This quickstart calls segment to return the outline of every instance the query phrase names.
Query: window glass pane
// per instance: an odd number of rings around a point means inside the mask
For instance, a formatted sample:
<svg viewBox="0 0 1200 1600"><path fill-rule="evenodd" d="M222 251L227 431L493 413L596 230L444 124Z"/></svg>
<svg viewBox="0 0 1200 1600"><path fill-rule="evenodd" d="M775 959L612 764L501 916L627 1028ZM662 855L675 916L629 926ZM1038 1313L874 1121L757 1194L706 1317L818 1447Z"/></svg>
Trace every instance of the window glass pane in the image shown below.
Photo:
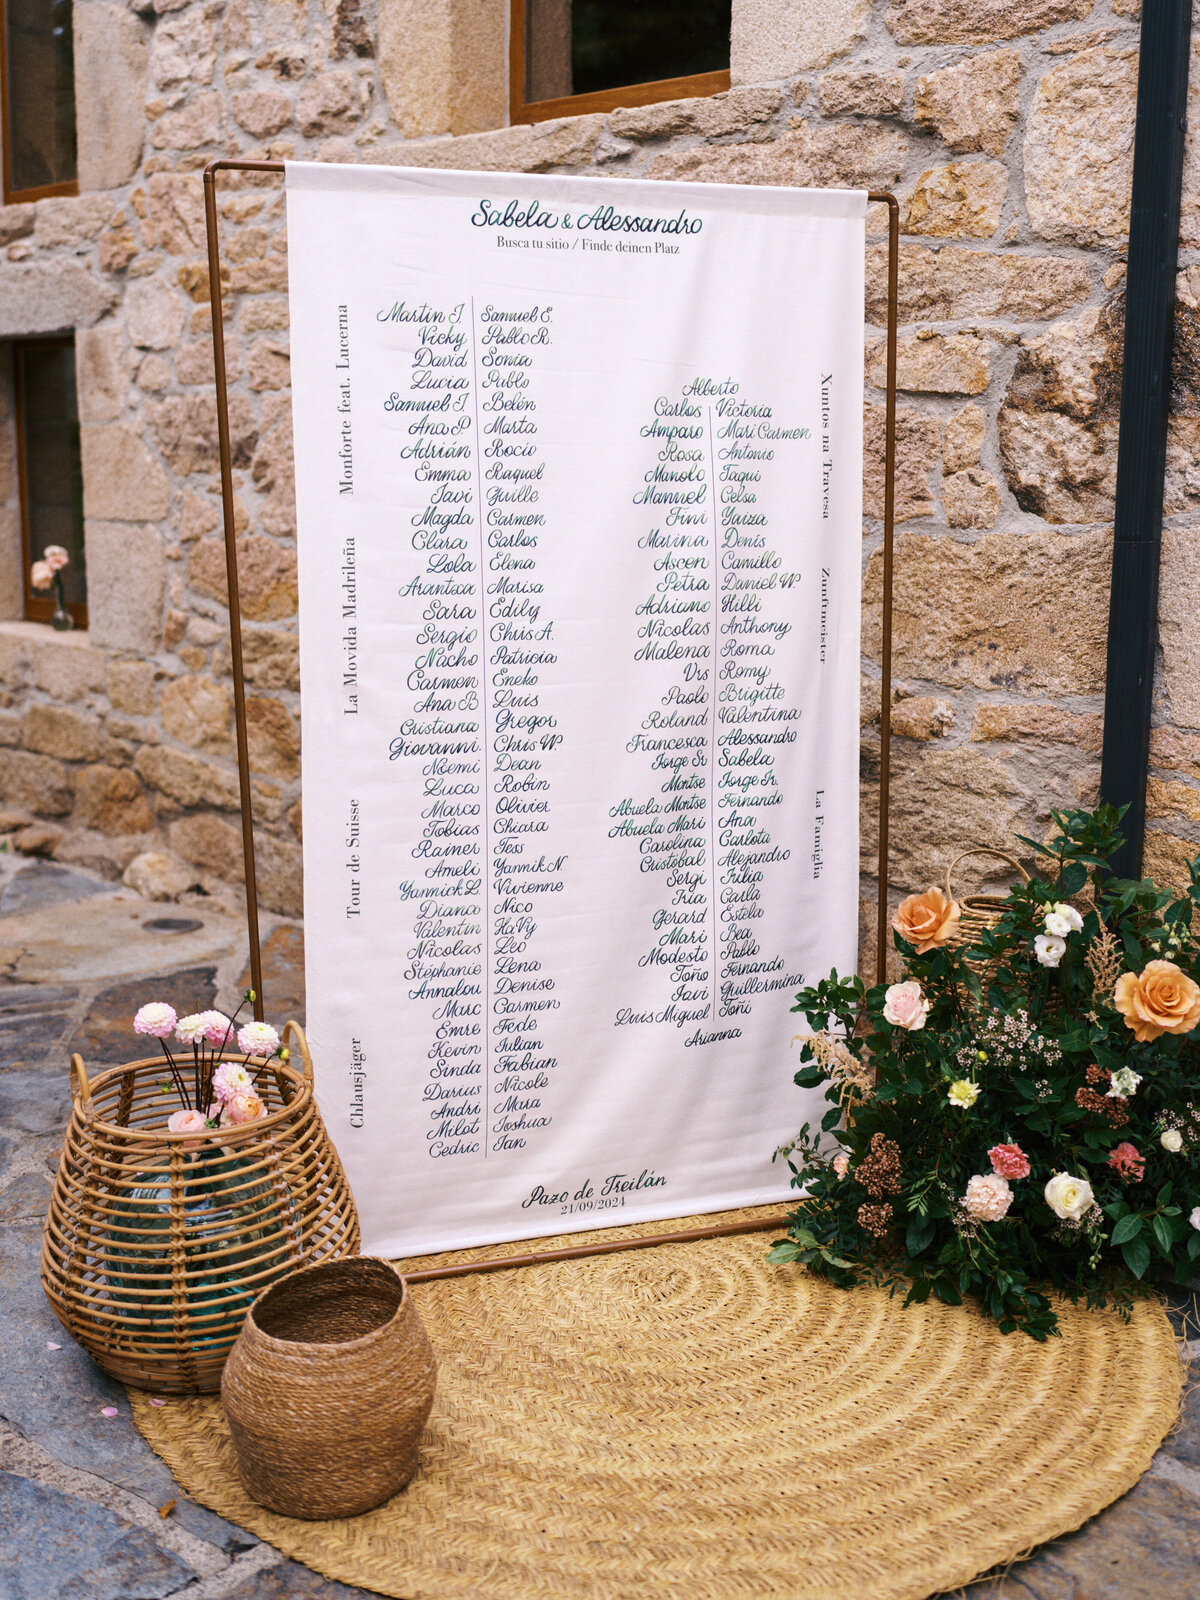
<svg viewBox="0 0 1200 1600"><path fill-rule="evenodd" d="M62 572L66 601L80 603L86 602L80 445L76 402L74 349L72 344L18 343L14 348L17 402L23 443L23 486L28 559L39 560L46 545L59 543L69 551L70 563ZM53 599L53 591L46 591L41 597Z"/></svg>
<svg viewBox="0 0 1200 1600"><path fill-rule="evenodd" d="M71 0L4 0L8 117L9 186L12 193L68 182L76 178L76 157Z"/></svg>
<svg viewBox="0 0 1200 1600"><path fill-rule="evenodd" d="M728 69L732 0L657 0L653 3L633 3L629 0L527 0L527 56L526 97L531 102Z"/></svg>

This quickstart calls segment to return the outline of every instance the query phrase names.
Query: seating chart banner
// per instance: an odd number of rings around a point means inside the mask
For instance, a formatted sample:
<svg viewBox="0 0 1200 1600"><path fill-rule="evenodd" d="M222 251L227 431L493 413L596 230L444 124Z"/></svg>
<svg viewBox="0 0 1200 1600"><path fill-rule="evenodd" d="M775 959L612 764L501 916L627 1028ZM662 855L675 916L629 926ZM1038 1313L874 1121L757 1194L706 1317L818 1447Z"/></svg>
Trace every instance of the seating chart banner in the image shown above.
<svg viewBox="0 0 1200 1600"><path fill-rule="evenodd" d="M825 1105L794 1088L794 990L857 962L864 194L289 163L287 182L300 591L307 1015L320 1105L354 1186L367 1252L418 1253L774 1201L787 1195L789 1170L773 1149Z"/></svg>

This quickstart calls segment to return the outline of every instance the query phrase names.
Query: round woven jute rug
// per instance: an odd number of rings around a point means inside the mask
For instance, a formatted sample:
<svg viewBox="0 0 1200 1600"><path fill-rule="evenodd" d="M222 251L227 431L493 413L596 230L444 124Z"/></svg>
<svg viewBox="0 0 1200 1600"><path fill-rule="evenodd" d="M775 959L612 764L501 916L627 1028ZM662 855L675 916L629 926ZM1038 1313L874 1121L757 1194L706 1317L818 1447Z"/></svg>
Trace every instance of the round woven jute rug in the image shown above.
<svg viewBox="0 0 1200 1600"><path fill-rule="evenodd" d="M136 1423L190 1496L328 1577L408 1600L617 1600L660 1594L706 1600L783 1596L793 1600L924 1600L1076 1527L1133 1486L1177 1416L1183 1375L1169 1321L1156 1302L1139 1302L1130 1319L1061 1305L1062 1338L1039 1345L1022 1335L1003 1336L975 1310L933 1304L906 1309L882 1290L839 1291L799 1270L766 1265L769 1236L760 1233L549 1264L412 1286L440 1363L439 1387L415 1479L386 1506L355 1519L310 1524L264 1512L242 1490L219 1400L132 1397ZM515 1245L446 1256L444 1261L522 1251ZM533 1248L583 1242L580 1234Z"/></svg>

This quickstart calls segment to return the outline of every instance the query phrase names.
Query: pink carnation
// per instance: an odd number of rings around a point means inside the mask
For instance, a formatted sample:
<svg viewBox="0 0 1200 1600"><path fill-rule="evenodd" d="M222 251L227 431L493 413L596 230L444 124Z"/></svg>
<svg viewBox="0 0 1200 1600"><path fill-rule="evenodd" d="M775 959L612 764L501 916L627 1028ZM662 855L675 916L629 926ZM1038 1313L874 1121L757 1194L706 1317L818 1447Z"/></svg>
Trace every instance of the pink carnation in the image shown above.
<svg viewBox="0 0 1200 1600"><path fill-rule="evenodd" d="M30 578L31 586L37 590L45 590L50 588L54 580L54 571L44 559L32 563L30 571Z"/></svg>
<svg viewBox="0 0 1200 1600"><path fill-rule="evenodd" d="M70 559L68 551L60 545L52 544L44 547L43 556L45 564L50 568L52 572L56 572L69 565Z"/></svg>
<svg viewBox="0 0 1200 1600"><path fill-rule="evenodd" d="M836 1156L832 1161L833 1168L839 1179L844 1179L848 1171L850 1160L849 1154L843 1152Z"/></svg>
<svg viewBox="0 0 1200 1600"><path fill-rule="evenodd" d="M1012 1203L1012 1193L1007 1179L1001 1175L994 1173L986 1175L975 1175L970 1178L961 1204L970 1215L981 1220L992 1221L1004 1219Z"/></svg>
<svg viewBox="0 0 1200 1600"><path fill-rule="evenodd" d="M142 1006L135 1015L133 1026L135 1033L162 1039L169 1037L176 1025L177 1017L174 1008L165 1003L153 1002Z"/></svg>
<svg viewBox="0 0 1200 1600"><path fill-rule="evenodd" d="M988 1154L994 1173L1008 1180L1018 1180L1029 1176L1031 1166L1028 1158L1017 1144L999 1144L989 1149Z"/></svg>
<svg viewBox="0 0 1200 1600"><path fill-rule="evenodd" d="M1131 1143L1123 1141L1112 1150L1108 1159L1108 1163L1123 1181L1140 1181L1144 1175L1145 1160Z"/></svg>

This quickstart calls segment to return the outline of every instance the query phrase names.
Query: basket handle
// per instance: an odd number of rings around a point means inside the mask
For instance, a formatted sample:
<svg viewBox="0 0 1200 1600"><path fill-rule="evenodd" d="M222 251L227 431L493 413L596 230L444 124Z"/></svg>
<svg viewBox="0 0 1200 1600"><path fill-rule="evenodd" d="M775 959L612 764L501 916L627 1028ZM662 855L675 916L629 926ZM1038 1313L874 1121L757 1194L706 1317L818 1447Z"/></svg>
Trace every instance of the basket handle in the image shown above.
<svg viewBox="0 0 1200 1600"><path fill-rule="evenodd" d="M91 1100L91 1092L90 1085L83 1059L78 1053L73 1053L70 1060L70 1086L72 1094L79 1102L81 1106Z"/></svg>
<svg viewBox="0 0 1200 1600"><path fill-rule="evenodd" d="M282 1033L283 1042L288 1045L289 1037L294 1041L301 1055L304 1080L311 1086L313 1082L313 1069L310 1051L304 1031L296 1021L290 1019L284 1026Z"/></svg>
<svg viewBox="0 0 1200 1600"><path fill-rule="evenodd" d="M951 884L952 874L961 861L975 855L988 855L999 859L1015 870L1026 885L1031 881L1030 876L1016 859L1004 851L985 846L973 846L958 855L947 868L945 886L947 899L953 900L954 896Z"/></svg>

